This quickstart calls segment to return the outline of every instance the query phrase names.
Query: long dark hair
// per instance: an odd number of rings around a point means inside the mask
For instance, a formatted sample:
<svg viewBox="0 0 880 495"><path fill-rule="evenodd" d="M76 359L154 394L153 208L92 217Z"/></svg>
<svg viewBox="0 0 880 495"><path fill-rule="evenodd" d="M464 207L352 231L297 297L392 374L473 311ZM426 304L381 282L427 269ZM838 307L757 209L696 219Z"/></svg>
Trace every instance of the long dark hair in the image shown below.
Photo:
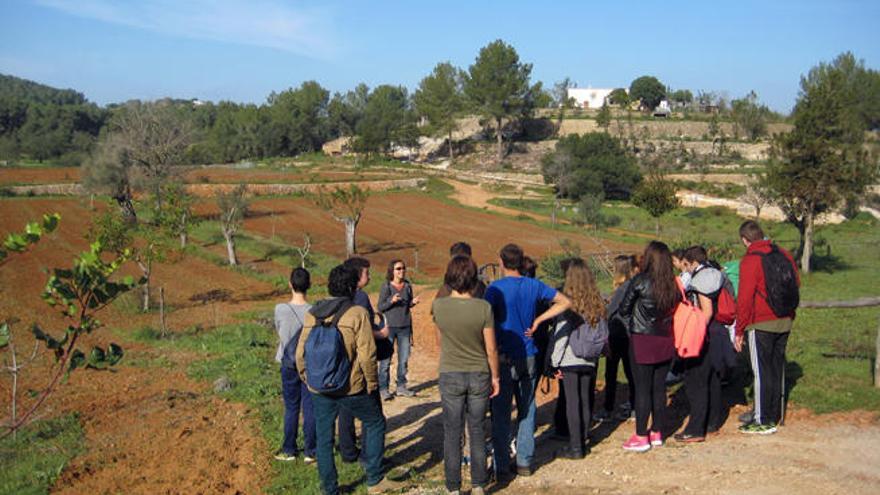
<svg viewBox="0 0 880 495"><path fill-rule="evenodd" d="M651 283L651 295L655 302L656 306L661 313L665 313L671 310L679 301L681 296L677 286L673 268L671 254L667 245L658 241L651 241L645 249L642 260L641 273L648 277Z"/></svg>

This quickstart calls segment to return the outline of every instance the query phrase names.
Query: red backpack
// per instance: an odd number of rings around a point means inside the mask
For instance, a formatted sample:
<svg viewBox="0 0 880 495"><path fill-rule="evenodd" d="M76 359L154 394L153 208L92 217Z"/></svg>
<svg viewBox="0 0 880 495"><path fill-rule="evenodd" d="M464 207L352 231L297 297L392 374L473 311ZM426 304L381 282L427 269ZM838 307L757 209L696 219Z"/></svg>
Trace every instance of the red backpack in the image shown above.
<svg viewBox="0 0 880 495"><path fill-rule="evenodd" d="M681 294L682 300L675 309L673 316L673 330L675 347L679 356L683 358L691 358L699 356L705 341L708 322L704 313L687 299L683 285L677 276L676 281Z"/></svg>
<svg viewBox="0 0 880 495"><path fill-rule="evenodd" d="M722 287L719 291L717 299L717 306L714 318L714 320L724 325L731 325L736 319L737 311L736 304L736 300L726 286L727 285L722 285Z"/></svg>

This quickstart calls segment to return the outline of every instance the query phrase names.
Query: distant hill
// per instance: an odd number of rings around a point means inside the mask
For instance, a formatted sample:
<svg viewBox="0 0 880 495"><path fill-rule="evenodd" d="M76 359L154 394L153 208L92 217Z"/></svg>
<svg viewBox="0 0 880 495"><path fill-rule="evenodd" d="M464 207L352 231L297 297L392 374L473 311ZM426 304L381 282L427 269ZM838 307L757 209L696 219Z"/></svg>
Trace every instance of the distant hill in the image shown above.
<svg viewBox="0 0 880 495"><path fill-rule="evenodd" d="M88 101L82 93L69 89L60 89L13 76L0 74L0 99L8 99L28 104L33 103L64 105L75 105L84 104Z"/></svg>

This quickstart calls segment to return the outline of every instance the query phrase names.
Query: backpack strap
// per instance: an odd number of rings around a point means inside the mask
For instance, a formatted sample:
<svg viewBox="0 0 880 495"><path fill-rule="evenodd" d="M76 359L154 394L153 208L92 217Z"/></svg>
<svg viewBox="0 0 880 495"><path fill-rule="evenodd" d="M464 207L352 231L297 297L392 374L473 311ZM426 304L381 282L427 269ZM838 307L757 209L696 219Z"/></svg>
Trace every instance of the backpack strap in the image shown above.
<svg viewBox="0 0 880 495"><path fill-rule="evenodd" d="M331 322L331 326L338 328L338 322L347 311L349 309L355 305L351 299L347 299L341 306L334 316Z"/></svg>
<svg viewBox="0 0 880 495"><path fill-rule="evenodd" d="M304 327L304 323L297 314L292 304L288 303L285 304L290 308L292 313L299 323L300 323L301 327Z"/></svg>

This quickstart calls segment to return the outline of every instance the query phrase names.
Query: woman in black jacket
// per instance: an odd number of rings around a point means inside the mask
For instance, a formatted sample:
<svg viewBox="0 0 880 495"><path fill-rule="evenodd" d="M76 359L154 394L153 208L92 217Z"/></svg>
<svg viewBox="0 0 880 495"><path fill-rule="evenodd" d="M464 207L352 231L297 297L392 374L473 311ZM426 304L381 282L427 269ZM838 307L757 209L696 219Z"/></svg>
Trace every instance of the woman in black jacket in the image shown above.
<svg viewBox="0 0 880 495"><path fill-rule="evenodd" d="M619 315L629 320L630 357L635 389L636 432L622 447L627 450L641 452L663 444L661 431L666 419L666 397L665 378L675 353L672 325L674 310L682 298L675 279L670 251L666 244L653 240L647 246L643 256L639 274L633 278L618 310ZM650 430L647 423L650 415L652 422Z"/></svg>

